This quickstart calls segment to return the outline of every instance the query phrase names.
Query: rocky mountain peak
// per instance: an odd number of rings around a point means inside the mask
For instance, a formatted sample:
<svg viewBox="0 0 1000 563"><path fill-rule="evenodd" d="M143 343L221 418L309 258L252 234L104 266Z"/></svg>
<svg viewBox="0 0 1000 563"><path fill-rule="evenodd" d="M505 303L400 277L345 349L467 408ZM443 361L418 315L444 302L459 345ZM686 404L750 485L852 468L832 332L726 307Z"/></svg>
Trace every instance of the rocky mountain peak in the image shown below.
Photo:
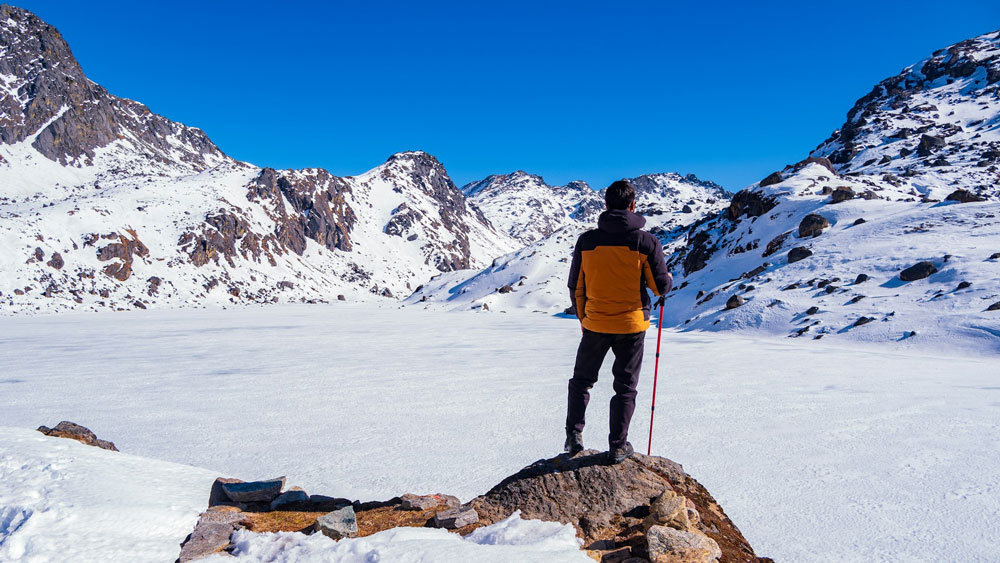
<svg viewBox="0 0 1000 563"><path fill-rule="evenodd" d="M65 165L92 166L99 152L109 153L104 157L121 165L128 162L131 168L149 168L151 163L160 171L177 168L184 172L204 170L228 159L201 130L177 123L155 114L142 104L114 96L87 78L58 30L26 10L3 4L0 8L0 111L0 141L8 145L30 140L33 148L48 158Z"/></svg>

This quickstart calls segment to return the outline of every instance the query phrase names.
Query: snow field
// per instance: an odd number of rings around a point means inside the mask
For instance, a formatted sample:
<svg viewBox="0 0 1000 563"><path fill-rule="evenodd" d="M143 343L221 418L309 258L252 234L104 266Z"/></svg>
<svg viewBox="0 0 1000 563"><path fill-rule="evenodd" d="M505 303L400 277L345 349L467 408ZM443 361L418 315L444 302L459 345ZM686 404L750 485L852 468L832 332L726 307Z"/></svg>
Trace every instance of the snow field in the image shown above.
<svg viewBox="0 0 1000 563"><path fill-rule="evenodd" d="M566 387L579 334L576 321L537 314L463 314L336 303L328 306L277 306L231 310L150 311L0 318L0 361L4 366L0 425L26 427L72 419L129 453L215 469L221 474L250 479L282 476L311 492L376 501L404 493L444 492L469 500L532 461L561 451ZM995 556L995 538L999 536L1000 400L996 358L969 353L961 356L856 343L809 342L695 332L664 332L653 453L675 459L708 488L761 555L788 561L877 561L938 560L991 561ZM609 361L593 393L584 440L589 447L605 448L610 390ZM647 357L630 437L641 452L647 435L655 330L647 334ZM209 487L197 485L192 492L203 505Z"/></svg>

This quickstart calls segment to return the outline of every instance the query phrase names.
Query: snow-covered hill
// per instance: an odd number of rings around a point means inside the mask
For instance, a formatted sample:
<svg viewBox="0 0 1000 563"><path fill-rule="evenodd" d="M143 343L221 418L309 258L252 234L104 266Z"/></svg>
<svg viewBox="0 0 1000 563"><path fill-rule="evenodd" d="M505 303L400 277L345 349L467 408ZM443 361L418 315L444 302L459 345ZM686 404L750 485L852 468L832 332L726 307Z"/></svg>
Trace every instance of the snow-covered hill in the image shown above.
<svg viewBox="0 0 1000 563"><path fill-rule="evenodd" d="M4 5L0 11L0 313L85 309L328 300L339 297L404 296L435 273L485 266L494 257L517 249L521 244L494 229L478 211L470 207L441 164L426 152L401 152L362 176L341 178L321 169L287 170L264 169L226 157L201 131L166 119L138 103L114 96L86 78L59 32L27 11Z"/></svg>
<svg viewBox="0 0 1000 563"><path fill-rule="evenodd" d="M490 177L476 185L488 186L484 192L464 188L492 222L505 228L511 233L532 233L525 238L534 238L538 231L530 231L531 225L544 224L554 226L556 230L521 249L495 259L490 266L479 271L455 271L437 275L407 299L406 304L462 310L477 309L500 311L523 309L551 312L561 311L569 305L566 281L574 245L581 233L596 226L596 218L603 209L603 192L590 191L582 206L574 207L558 204L558 193L568 189L546 186L539 177L517 172L511 175ZM640 176L629 180L637 191L637 212L647 218L646 228L658 236L669 249L682 242L675 239L682 233L682 228L717 212L728 204L730 194L714 183L700 180L694 176L667 173ZM546 215L546 208L532 203L557 201L550 209L554 212ZM503 215L508 209L513 210L505 224ZM547 191L556 195L546 200ZM495 205L493 198L504 203Z"/></svg>
<svg viewBox="0 0 1000 563"><path fill-rule="evenodd" d="M812 152L812 157L828 156L839 172L879 176L890 182L899 182L892 176L902 176L911 188L912 195L919 198L942 199L959 187L982 196L996 198L1000 193L1000 60L1000 31L995 31L940 50L896 75L879 83L850 110L843 126Z"/></svg>

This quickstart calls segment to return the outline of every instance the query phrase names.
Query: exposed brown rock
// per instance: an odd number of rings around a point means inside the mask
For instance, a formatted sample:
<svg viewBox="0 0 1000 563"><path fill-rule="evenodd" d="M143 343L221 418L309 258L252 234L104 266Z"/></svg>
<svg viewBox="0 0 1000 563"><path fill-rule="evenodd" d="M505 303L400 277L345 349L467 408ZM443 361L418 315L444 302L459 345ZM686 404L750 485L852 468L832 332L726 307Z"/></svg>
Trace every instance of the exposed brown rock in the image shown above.
<svg viewBox="0 0 1000 563"><path fill-rule="evenodd" d="M723 554L722 562L759 561L751 547L708 492L684 471L681 466L667 459L636 454L617 465L605 465L605 454L592 450L587 450L573 457L563 455L538 461L507 478L488 492L468 503L476 510L485 525L508 517L515 510L522 510L522 517L569 523L575 526L587 545L599 540L615 540L620 545L645 546L642 521L650 513L650 504L666 490L691 500L700 516L696 528L717 542Z"/></svg>
<svg viewBox="0 0 1000 563"><path fill-rule="evenodd" d="M85 427L69 421L62 421L53 428L49 428L45 426L41 426L36 430L48 436L73 439L87 445L113 451L118 451L113 442L99 439L92 431Z"/></svg>
<svg viewBox="0 0 1000 563"><path fill-rule="evenodd" d="M823 216L816 214L807 214L799 224L798 231L800 237L815 237L822 233L822 231L830 226L829 221Z"/></svg>

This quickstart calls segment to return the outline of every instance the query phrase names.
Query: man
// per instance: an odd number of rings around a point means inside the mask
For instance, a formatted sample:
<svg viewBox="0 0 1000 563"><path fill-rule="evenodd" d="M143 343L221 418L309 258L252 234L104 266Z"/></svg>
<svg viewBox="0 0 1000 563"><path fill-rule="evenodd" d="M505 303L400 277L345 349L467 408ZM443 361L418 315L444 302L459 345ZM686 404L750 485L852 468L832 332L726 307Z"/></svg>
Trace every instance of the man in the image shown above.
<svg viewBox="0 0 1000 563"><path fill-rule="evenodd" d="M634 449L627 439L629 424L635 408L636 388L641 368L645 330L649 327L651 305L647 287L660 297L672 288L672 277L666 267L660 243L651 233L641 230L646 220L635 213L635 191L627 181L621 180L611 184L606 191L606 211L599 217L598 228L582 234L576 244L568 284L583 334L577 353L573 375L569 382L565 451L573 456L583 449L582 436L590 388L597 382L599 370L609 349L614 353L615 359L612 369L615 393L610 405L609 462L619 463L633 454Z"/></svg>

